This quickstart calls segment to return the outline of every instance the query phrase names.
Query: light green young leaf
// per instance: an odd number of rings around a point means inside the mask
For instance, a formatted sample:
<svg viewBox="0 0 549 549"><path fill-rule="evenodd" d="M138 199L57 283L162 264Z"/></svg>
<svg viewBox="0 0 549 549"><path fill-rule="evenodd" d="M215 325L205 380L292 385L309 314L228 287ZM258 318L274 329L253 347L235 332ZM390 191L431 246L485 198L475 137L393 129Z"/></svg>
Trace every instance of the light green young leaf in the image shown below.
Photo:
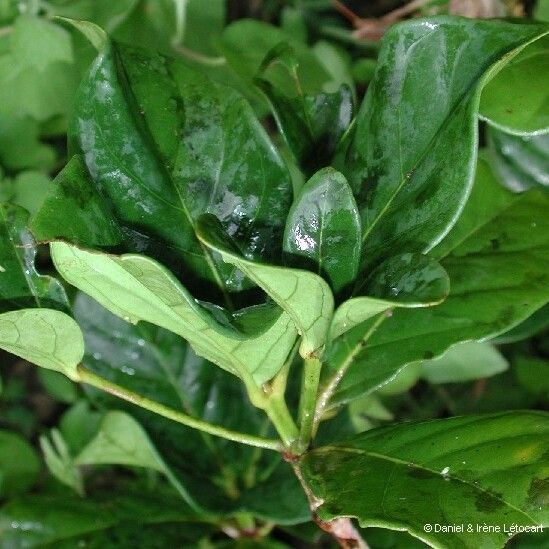
<svg viewBox="0 0 549 549"><path fill-rule="evenodd" d="M442 302L447 296L450 290L450 281L448 275L444 269L437 261L420 254L402 254L386 261L373 271L363 284L363 292L368 295L351 298L344 302L336 310L330 328L330 340L334 339L364 321L392 308L414 308L431 306Z"/></svg>
<svg viewBox="0 0 549 549"><path fill-rule="evenodd" d="M157 451L143 427L130 415L119 411L111 411L104 416L97 434L82 450L74 461L75 465L121 465L147 468L163 473L185 501L192 507L198 507L187 491L180 483Z"/></svg>
<svg viewBox="0 0 549 549"><path fill-rule="evenodd" d="M374 526L407 531L436 548L502 548L509 539L503 525L539 526L549 520L549 509L546 504L547 490L547 453L549 449L549 414L538 412L512 412L487 415L458 417L447 419L407 423L371 430L343 443L316 449L305 455L300 464L302 475L319 505L316 510L321 519L328 520L343 516L357 518L361 526ZM425 529L425 524L465 524L463 531L445 532ZM501 527L499 531L468 531L467 524L487 524Z"/></svg>
<svg viewBox="0 0 549 549"><path fill-rule="evenodd" d="M102 421L98 432L74 460L77 465L88 465L115 464L148 468L164 473L167 469L166 465L154 447L147 434L138 422L129 415L118 411L107 412Z"/></svg>
<svg viewBox="0 0 549 549"><path fill-rule="evenodd" d="M197 225L197 237L207 246L220 254L224 261L234 265L259 286L290 316L303 340L300 346L300 354L305 358L321 351L325 343L327 332L332 315L334 302L332 293L327 283L319 276L307 271L267 265L249 261L241 256L228 239L219 222L214 216L204 215L199 218Z"/></svg>
<svg viewBox="0 0 549 549"><path fill-rule="evenodd" d="M197 353L243 379L245 383L263 384L274 376L283 365L295 341L296 331L289 316L282 311L269 308L251 308L243 311L238 317L239 325L246 325L249 318L261 317L260 325L269 327L263 332L238 331L228 320L223 325L213 316L212 311L217 311L223 317L223 310L217 307L207 310L197 302L167 269L148 257L135 255L117 256L83 250L61 242L53 242L51 246L52 257L58 271L67 281L91 296L116 315L134 324L143 320L167 329L181 336L189 342Z"/></svg>
<svg viewBox="0 0 549 549"><path fill-rule="evenodd" d="M46 435L42 435L39 440L46 464L49 470L54 477L62 483L70 487L77 493L82 496L84 495L84 488L82 476L72 457L66 444L61 434L57 429L53 429L51 433L51 440Z"/></svg>
<svg viewBox="0 0 549 549"><path fill-rule="evenodd" d="M508 362L496 348L488 343L476 342L465 342L454 346L444 353L441 357L423 362L421 366L421 377L434 384L451 383L456 383L469 381L493 376L507 370L509 366Z"/></svg>
<svg viewBox="0 0 549 549"><path fill-rule="evenodd" d="M21 309L0 314L0 348L23 358L41 367L61 372L74 381L78 380L77 367L84 355L84 345L82 333L74 320L64 313L48 309Z"/></svg>
<svg viewBox="0 0 549 549"><path fill-rule="evenodd" d="M62 17L55 17L55 20L65 23L74 27L85 36L96 50L100 52L104 49L108 42L108 37L106 32L99 26L89 21L83 21Z"/></svg>

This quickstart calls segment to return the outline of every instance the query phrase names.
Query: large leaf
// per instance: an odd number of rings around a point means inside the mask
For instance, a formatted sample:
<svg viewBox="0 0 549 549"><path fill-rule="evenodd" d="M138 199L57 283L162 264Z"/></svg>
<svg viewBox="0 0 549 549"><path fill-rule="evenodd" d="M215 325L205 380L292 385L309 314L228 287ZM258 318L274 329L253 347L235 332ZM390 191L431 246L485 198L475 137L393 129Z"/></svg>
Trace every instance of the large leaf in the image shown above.
<svg viewBox="0 0 549 549"><path fill-rule="evenodd" d="M515 192L520 192L536 187L549 188L549 133L545 134L529 136L516 136L491 128L488 133L490 156L490 161L494 171L499 177L503 185Z"/></svg>
<svg viewBox="0 0 549 549"><path fill-rule="evenodd" d="M296 258L304 258L309 261L302 266L310 267L329 281L335 294L353 282L358 272L361 246L360 220L354 198L344 176L331 168L326 168L316 173L302 188L299 196L292 206L286 224L284 239L284 250Z"/></svg>
<svg viewBox="0 0 549 549"><path fill-rule="evenodd" d="M6 204L0 204L0 312L26 307L43 307L64 308L66 304L66 296L62 285L52 277L39 275L34 264L36 253L36 247L33 239L27 227L28 214L20 207Z"/></svg>
<svg viewBox="0 0 549 549"><path fill-rule="evenodd" d="M543 413L518 412L481 416L472 416L397 425L366 432L347 442L314 450L305 456L300 467L305 480L319 504L316 512L324 521L341 516L357 517L361 526L379 526L395 529L404 529L435 547L493 548L504 547L509 535L503 529L513 524L538 527L548 521L546 456L549 448L549 416ZM436 532L435 525L464 525L461 532ZM477 531L476 525L499 525L501 532ZM466 527L473 524L473 533ZM434 526L430 532L426 525Z"/></svg>
<svg viewBox="0 0 549 549"><path fill-rule="evenodd" d="M350 359L351 364L336 397L336 401L344 401L369 391L389 380L404 365L418 360L435 358L450 346L460 341L485 339L502 333L525 319L549 300L549 198L538 191L515 195L501 187L485 163L481 162L478 167L477 180L471 197L459 222L448 236L432 253L440 258L452 282L450 295L442 304L426 309L396 309L391 318L387 318L364 345L363 340L376 318L370 319L346 333L335 343L326 374L329 377Z"/></svg>
<svg viewBox="0 0 549 549"><path fill-rule="evenodd" d="M295 341L296 333L289 316L280 310L269 306L252 307L241 313L236 320L245 328L242 332L229 322L232 318L219 307L205 308L181 285L169 271L155 261L145 256L133 255L118 256L85 250L60 242L53 242L51 246L52 256L57 269L68 282L87 293L115 314L129 322L146 321L176 333L189 341L197 353L243 379L246 384L260 385L273 377L283 365ZM254 325L250 333L250 318Z"/></svg>
<svg viewBox="0 0 549 549"><path fill-rule="evenodd" d="M375 75L356 121L354 137L342 166L356 194L362 217L364 259L369 265L382 258L402 252L426 252L438 243L455 223L465 203L473 182L477 142L477 112L481 88L485 80L527 44L548 32L546 26L442 17L414 20L391 27L384 36Z"/></svg>
<svg viewBox="0 0 549 549"><path fill-rule="evenodd" d="M0 537L7 546L17 548L53 545L57 547L68 548L80 545L96 548L112 546L128 549L144 544L150 547L174 546L185 541L193 543L210 532L211 527L197 523L198 519L183 502L159 487L154 492L138 487L128 490L123 486L118 486L113 489L105 490L84 498L64 493L33 496L12 500L0 510Z"/></svg>
<svg viewBox="0 0 549 549"><path fill-rule="evenodd" d="M268 423L266 416L249 402L245 389L239 380L197 356L178 336L154 326L141 324L134 326L114 316L84 294L79 293L75 303L75 315L85 334L86 344L85 367L130 390L201 419L231 429L265 436ZM93 389L93 399L109 409L121 409L129 411L144 427L161 457L190 495L202 506L215 511L229 512L239 510L252 513L278 522L291 523L307 519L307 507L300 487L287 465L273 452L265 452L223 439L210 436L167 420Z"/></svg>
<svg viewBox="0 0 549 549"><path fill-rule="evenodd" d="M535 42L526 48L509 62L507 66L488 83L483 91L480 104L480 116L496 127L508 132L521 135L549 131L549 93L547 83L549 76L549 38L545 37Z"/></svg>
<svg viewBox="0 0 549 549"><path fill-rule="evenodd" d="M78 380L77 366L81 361L84 354L84 346L82 334L78 326L70 316L58 310L38 309L21 309L0 314L0 348L5 350L41 367L61 372L74 381Z"/></svg>
<svg viewBox="0 0 549 549"><path fill-rule="evenodd" d="M333 310L333 296L329 286L321 277L307 271L273 266L245 260L234 248L217 219L209 214L199 218L198 236L204 244L221 255L224 261L235 266L264 290L291 318L302 338L300 352L303 358L322 351Z"/></svg>
<svg viewBox="0 0 549 549"><path fill-rule="evenodd" d="M69 134L72 151L83 155L91 183L80 173L66 172L58 182L62 188L57 195L86 196L98 191L105 203L102 209L110 211L120 230L125 233L125 251L139 251L163 261L190 283L192 277L206 279L224 290L239 290L247 285L242 276L213 258L195 237L194 226L196 218L206 211L219 216L228 231L241 242L243 252L248 255L276 255L291 197L291 181L282 160L246 101L236 92L213 83L178 60L137 51L121 46L109 45L102 51L81 85ZM43 239L60 235L53 229L56 223L65 228L62 237L82 245L113 245L109 242L84 242L81 231L68 231L64 211L65 201L55 203L55 195L49 203L50 233L40 233ZM79 201L78 208L89 214L87 201ZM204 291L204 284L197 284L197 291Z"/></svg>
<svg viewBox="0 0 549 549"><path fill-rule="evenodd" d="M342 303L336 310L330 326L330 341L366 320L391 309L400 307L409 308L425 307L440 303L446 298L450 290L450 281L448 275L444 269L436 260L420 254L408 254L399 255L385 261L358 285L359 293L367 295L352 298Z"/></svg>

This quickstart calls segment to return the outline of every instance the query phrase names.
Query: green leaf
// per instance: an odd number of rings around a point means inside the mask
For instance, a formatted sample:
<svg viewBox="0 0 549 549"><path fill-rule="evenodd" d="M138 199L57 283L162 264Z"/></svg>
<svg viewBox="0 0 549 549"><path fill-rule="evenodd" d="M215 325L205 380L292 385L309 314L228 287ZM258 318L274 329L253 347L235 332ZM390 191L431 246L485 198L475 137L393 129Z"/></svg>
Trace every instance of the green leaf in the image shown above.
<svg viewBox="0 0 549 549"><path fill-rule="evenodd" d="M76 385L63 375L50 370L40 369L38 372L38 376L42 385L48 394L56 400L63 403L70 404L74 403L78 397L78 390Z"/></svg>
<svg viewBox="0 0 549 549"><path fill-rule="evenodd" d="M45 435L41 435L39 441L45 462L50 472L57 480L73 489L79 495L84 496L84 488L82 474L74 462L68 447L61 434L56 428L51 431L51 440Z"/></svg>
<svg viewBox="0 0 549 549"><path fill-rule="evenodd" d="M124 235L114 218L98 189L94 187L83 160L79 155L74 155L56 178L39 210L32 218L30 227L35 238L40 241L45 241L53 239L67 239L78 244L94 246L106 246L113 247L122 243L124 239ZM59 215L63 212L71 212L71 215Z"/></svg>
<svg viewBox="0 0 549 549"><path fill-rule="evenodd" d="M537 191L516 195L502 188L485 163L481 161L478 166L477 179L471 196L459 222L448 236L433 252L447 272L452 282L450 294L442 304L426 309L395 309L391 318L387 318L364 345L363 339L377 319L372 318L352 329L335 342L325 374L331 377L347 360L352 362L335 398L335 402L345 401L373 390L393 377L400 367L415 361L434 358L459 341L488 339L506 331L524 320L549 300L549 214L549 197Z"/></svg>
<svg viewBox="0 0 549 549"><path fill-rule="evenodd" d="M73 62L72 46L69 33L60 27L42 18L26 15L16 18L13 30L9 36L9 51L0 57L0 113L5 115L26 116L42 121L57 115L67 113L72 103L72 98L78 82L78 77Z"/></svg>
<svg viewBox="0 0 549 549"><path fill-rule="evenodd" d="M26 307L48 307L62 309L66 307L67 299L62 285L52 277L39 275L34 265L36 253L36 247L33 239L27 227L28 215L21 207L0 203L0 313L14 309Z"/></svg>
<svg viewBox="0 0 549 549"><path fill-rule="evenodd" d="M299 64L294 51L288 43L282 42L268 52L260 67L260 76L255 78L254 82L263 92L269 103L278 127L287 145L307 173L313 172L320 167L327 164L333 156L341 138L350 125L353 112L352 92L346 84L340 86L332 93L319 92L313 95L303 94L303 85L299 77ZM268 68L283 65L287 70L294 82L295 90L290 97L267 79Z"/></svg>
<svg viewBox="0 0 549 549"><path fill-rule="evenodd" d="M50 245L53 259L58 271L68 282L87 293L116 315L131 323L146 321L171 331L186 339L197 353L241 378L247 383L261 384L271 379L282 367L295 341L296 333L289 317L281 311L268 307L253 307L240 313L236 319L245 331L241 331L231 324L221 308L212 306L210 310L200 305L167 269L148 257L135 255L116 256L85 250L60 242L55 242ZM246 327L250 318L256 322L255 333L251 333Z"/></svg>
<svg viewBox="0 0 549 549"><path fill-rule="evenodd" d="M165 330L146 324L131 325L116 317L83 293L79 293L75 302L75 316L85 335L86 351L84 362L86 368L128 389L175 409L181 409L194 417L231 429L258 435L267 435L268 421L265 415L251 404L240 380L198 357L181 338ZM209 436L128 404L104 392L92 390L92 399L106 409L121 409L131 413L145 429L163 460L196 502L213 512L245 512L284 524L308 520L308 508L302 491L290 468L273 452L264 452L223 439ZM63 427L65 438L70 433Z"/></svg>
<svg viewBox="0 0 549 549"><path fill-rule="evenodd" d="M98 430L101 416L99 412L93 410L87 400L81 399L64 412L59 422L59 430L72 455L76 455L93 437Z"/></svg>
<svg viewBox="0 0 549 549"><path fill-rule="evenodd" d="M41 367L57 371L62 373L74 381L78 380L77 366L81 362L84 352L84 345L81 331L76 323L65 313L49 309L22 309L0 314L0 348L5 350Z"/></svg>
<svg viewBox="0 0 549 549"><path fill-rule="evenodd" d="M440 242L457 220L465 204L473 182L477 143L477 114L480 91L484 82L508 61L511 52L518 52L530 42L548 32L546 26L446 17L442 16L428 19L413 20L391 27L383 38L376 72L356 121L354 137L341 168L356 193L362 220L364 261L370 265L398 252L426 252Z"/></svg>
<svg viewBox="0 0 549 549"><path fill-rule="evenodd" d="M524 321L513 328L494 339L493 342L499 344L512 343L530 338L543 331L549 328L549 305L545 305L536 311Z"/></svg>
<svg viewBox="0 0 549 549"><path fill-rule="evenodd" d="M479 111L482 118L492 125L506 132L521 135L549 131L549 94L547 83L549 76L549 38L545 37L530 45L510 60L508 64L488 83L482 93Z"/></svg>
<svg viewBox="0 0 549 549"><path fill-rule="evenodd" d="M423 362L421 366L421 377L434 384L467 382L473 380L490 377L508 369L509 365L507 361L495 347L487 343L465 342L452 347L439 358Z"/></svg>
<svg viewBox="0 0 549 549"><path fill-rule="evenodd" d="M40 463L35 451L25 439L18 434L3 430L0 430L0 499L11 497L24 493L29 490L36 481L40 468Z"/></svg>
<svg viewBox="0 0 549 549"><path fill-rule="evenodd" d="M105 48L108 42L108 37L106 32L99 26L89 21L82 21L61 17L55 17L57 21L65 23L74 27L85 36L96 50L100 52ZM136 0L130 0L132 4L136 4Z"/></svg>
<svg viewBox="0 0 549 549"><path fill-rule="evenodd" d="M0 163L3 167L15 171L27 169L35 169L48 170L52 168L55 162L55 152L51 147L40 142L39 137L39 124L30 117L18 117L0 114Z"/></svg>
<svg viewBox="0 0 549 549"><path fill-rule="evenodd" d="M491 128L488 133L490 162L495 172L504 186L515 192L522 192L531 188L539 187L549 189L549 175L547 167L549 163L549 133L531 136L516 136Z"/></svg>
<svg viewBox="0 0 549 549"><path fill-rule="evenodd" d="M303 94L315 94L322 91L324 85L331 81L330 76L311 50L304 43L294 39L281 29L261 21L249 19L242 19L232 23L225 28L218 45L220 50L231 66L245 81L250 82L255 78L267 53L280 43L288 43L294 51L296 60L298 64L297 73L300 81L303 85ZM269 71L269 81L283 92L289 95L295 94L295 85L285 69L279 66Z"/></svg>
<svg viewBox="0 0 549 549"><path fill-rule="evenodd" d="M0 538L12 547L31 547L53 545L67 549L83 542L86 546L98 549L114 543L116 547L127 549L146 543L150 546L177 546L178 542L195 542L210 531L210 527L197 524L197 517L179 500L171 494L157 487L155 491L135 488L129 490L116 486L85 498L64 493L38 495L12 500L0 510Z"/></svg>
<svg viewBox="0 0 549 549"><path fill-rule="evenodd" d="M304 358L322 351L333 310L333 295L328 285L321 277L306 271L262 264L249 261L236 252L218 220L214 216L204 215L198 221L198 236L204 244L221 255L224 261L234 265L268 294L290 317L302 338L300 353Z"/></svg>
<svg viewBox="0 0 549 549"><path fill-rule="evenodd" d="M239 273L217 261L198 241L195 235L196 218L204 212L210 212L219 217L228 231L238 240L244 252L248 257L281 255L279 244L291 196L291 181L282 160L248 104L237 92L213 83L178 60L110 44L97 59L81 85L69 134L72 152L82 154L94 189L87 191L86 196L96 191L104 197L103 211L110 211L114 222L125 235L124 250L144 252L168 265L200 294L205 292L204 278L224 292L240 290L250 285ZM85 176L75 168L59 180L60 196L74 195L79 201L80 217L90 217L90 211L80 195ZM48 219L52 235L42 234L46 238L56 237L55 226L67 228L63 206L67 200L56 203L54 195L44 216ZM100 244L96 242L81 242L82 230L75 230L74 240L66 233L66 238L87 246ZM113 242L108 240L101 244L108 246Z"/></svg>
<svg viewBox="0 0 549 549"><path fill-rule="evenodd" d="M435 260L419 254L402 254L385 261L366 278L359 287L360 292L367 295L352 298L344 302L336 309L330 328L330 340L334 339L366 320L394 308L414 308L432 306L440 303L448 296L450 289L450 280L444 268Z"/></svg>
<svg viewBox="0 0 549 549"><path fill-rule="evenodd" d="M13 194L11 202L22 207L31 214L35 213L40 207L45 199L51 183L51 179L45 174L37 171L26 171L18 174L12 183L13 189Z"/></svg>
<svg viewBox="0 0 549 549"><path fill-rule="evenodd" d="M80 465L89 465L112 464L149 468L164 473L167 469L165 464L154 447L144 429L136 420L126 413L115 411L111 411L104 415L96 435L75 458L75 464Z"/></svg>
<svg viewBox="0 0 549 549"><path fill-rule="evenodd" d="M547 507L543 502L547 496L546 461L543 456L548 452L549 415L539 412L517 412L480 416L472 416L402 424L368 431L342 444L320 448L308 453L301 462L301 471L319 505L316 511L324 521L343 516L357 517L361 526L378 526L394 529L404 529L435 547L503 547L509 536L503 532L468 532L467 524L499 525L501 530L511 524L538 526L549 519ZM464 525L463 532L446 533L426 530L425 524Z"/></svg>
<svg viewBox="0 0 549 549"><path fill-rule="evenodd" d="M329 281L335 294L353 282L358 272L360 257L360 221L355 200L344 176L331 168L326 168L316 173L305 185L293 205L287 218L284 239L284 250L296 258L304 258L313 264L306 262L301 266L310 267Z"/></svg>

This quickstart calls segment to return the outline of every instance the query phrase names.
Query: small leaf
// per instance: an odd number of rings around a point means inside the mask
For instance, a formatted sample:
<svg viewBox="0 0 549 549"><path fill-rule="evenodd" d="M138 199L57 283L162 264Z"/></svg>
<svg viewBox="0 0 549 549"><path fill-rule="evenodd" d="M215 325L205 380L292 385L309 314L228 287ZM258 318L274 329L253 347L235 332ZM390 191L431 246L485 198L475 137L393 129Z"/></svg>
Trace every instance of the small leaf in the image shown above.
<svg viewBox="0 0 549 549"><path fill-rule="evenodd" d="M84 489L82 475L75 463L65 442L61 434L54 428L51 433L51 440L46 435L42 435L39 440L46 464L50 472L57 480L73 489L78 494L84 496Z"/></svg>
<svg viewBox="0 0 549 549"><path fill-rule="evenodd" d="M444 268L435 260L419 254L403 254L387 260L371 273L364 283L361 292L368 295L351 298L340 305L336 310L330 328L330 339L334 339L364 321L392 308L414 308L432 306L440 303L448 296L450 289L450 280Z"/></svg>
<svg viewBox="0 0 549 549"><path fill-rule="evenodd" d="M340 85L334 93L319 92L313 95L303 94L303 85L299 76L299 64L294 50L288 43L282 42L268 52L260 67L259 76L254 79L254 84L261 89L268 101L279 129L289 148L307 173L313 172L320 166L329 163L335 152L341 138L350 125L353 113L352 93L348 85ZM284 65L294 82L295 89L293 95L287 95L265 77L268 68L279 64Z"/></svg>
<svg viewBox="0 0 549 549"><path fill-rule="evenodd" d="M271 307L261 309L262 320L259 324L263 332L256 331L251 335L242 332L228 322L221 324L208 309L201 306L173 276L169 271L153 260L145 256L131 255L117 256L83 250L61 242L51 243L52 256L57 269L68 282L87 293L115 314L134 324L143 320L172 331L189 341L197 353L248 382L252 379L259 385L271 379L282 367L295 341L296 333L288 316L280 310L275 310ZM242 326L248 316L257 314L257 309L253 308L241 312L238 319ZM214 311L222 312L222 308L214 307Z"/></svg>
<svg viewBox="0 0 549 549"><path fill-rule="evenodd" d="M75 459L76 465L88 465L115 464L148 468L164 473L167 469L165 464L152 444L147 434L138 422L129 415L122 412L113 411L106 413L101 422L98 433L82 450Z"/></svg>
<svg viewBox="0 0 549 549"><path fill-rule="evenodd" d="M96 50L100 52L105 48L108 42L108 37L105 31L99 26L89 21L81 21L64 17L56 16L54 20L67 24L75 28L85 36Z"/></svg>
<svg viewBox="0 0 549 549"><path fill-rule="evenodd" d="M36 247L33 239L27 227L28 214L20 207L7 204L0 204L0 312L23 307L49 307L62 309L67 307L67 299L62 285L52 277L39 275L34 265L36 253Z"/></svg>
<svg viewBox="0 0 549 549"><path fill-rule="evenodd" d="M23 309L0 314L0 348L5 350L41 367L57 371L62 373L74 381L78 381L77 367L84 355L84 346L82 334L78 326L71 317L61 312L48 309Z"/></svg>
<svg viewBox="0 0 549 549"><path fill-rule="evenodd" d="M410 422L368 431L344 443L316 449L305 455L300 465L303 476L319 505L316 511L322 520L329 520L342 516L357 518L361 526L378 526L399 530L404 529L435 547L503 547L509 538L503 527L512 524L538 527L549 519L548 510L544 502L546 495L546 457L549 446L549 415L541 412L514 412L480 416L471 416L420 422ZM462 530L454 532L428 531L424 525L464 525ZM499 532L484 530L467 531L467 524L487 524L501 527Z"/></svg>
<svg viewBox="0 0 549 549"><path fill-rule="evenodd" d="M549 131L549 92L547 84L549 76L549 37L544 37L531 44L515 56L509 62L485 87L482 93L479 110L481 117L495 127L512 134L523 135Z"/></svg>
<svg viewBox="0 0 549 549"><path fill-rule="evenodd" d="M421 377L434 384L453 383L460 383L490 377L509 369L509 363L495 347L487 343L471 342L465 342L452 347L440 357L436 359L425 361L421 364Z"/></svg>
<svg viewBox="0 0 549 549"><path fill-rule="evenodd" d="M333 311L333 295L327 283L320 277L310 272L262 264L248 261L235 251L233 245L224 232L218 220L214 216L206 215L200 218L198 224L198 236L203 243L213 250L221 254L223 260L234 265L264 290L291 318L303 340L300 346L300 352L303 357L308 357L322 350Z"/></svg>
<svg viewBox="0 0 549 549"><path fill-rule="evenodd" d="M40 468L40 463L35 451L25 439L18 434L3 430L0 430L0 499L10 498L16 495L22 494L29 490L36 481Z"/></svg>
<svg viewBox="0 0 549 549"><path fill-rule="evenodd" d="M499 177L503 185L514 192L522 192L531 188L539 187L549 189L549 133L523 137L509 134L491 127L488 132L489 148L489 160L494 171Z"/></svg>
<svg viewBox="0 0 549 549"><path fill-rule="evenodd" d="M324 276L330 283L335 294L353 282L357 274L360 260L360 221L354 198L344 176L331 168L325 168L317 173L306 183L292 207L287 219L284 240L284 250L294 256L310 259L317 273Z"/></svg>

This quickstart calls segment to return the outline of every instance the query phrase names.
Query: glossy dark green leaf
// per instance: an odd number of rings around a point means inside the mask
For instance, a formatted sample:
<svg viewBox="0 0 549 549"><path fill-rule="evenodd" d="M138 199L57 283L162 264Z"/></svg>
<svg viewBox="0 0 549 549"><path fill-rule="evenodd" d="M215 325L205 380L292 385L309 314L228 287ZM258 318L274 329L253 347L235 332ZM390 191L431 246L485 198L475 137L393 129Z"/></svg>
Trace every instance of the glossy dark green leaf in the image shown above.
<svg viewBox="0 0 549 549"><path fill-rule="evenodd" d="M495 172L504 186L515 192L520 192L536 187L549 188L549 133L530 136L516 136L491 128L488 132L488 136L490 156L490 162Z"/></svg>
<svg viewBox="0 0 549 549"><path fill-rule="evenodd" d="M86 343L85 367L133 391L212 423L252 434L267 434L268 423L264 413L252 406L240 381L194 354L184 341L174 334L150 325L142 324L134 326L119 319L84 294L78 294L75 305L75 316L84 332ZM261 451L195 431L125 403L109 395L93 390L93 399L109 409L128 410L144 427L161 456L193 498L202 506L219 512L246 511L271 520L289 523L307 520L308 510L303 494L289 467L274 453Z"/></svg>
<svg viewBox="0 0 549 549"><path fill-rule="evenodd" d="M294 259L305 258L305 262L297 260L297 264L313 269L328 280L335 294L353 282L358 272L360 258L361 236L359 215L352 192L344 176L330 167L316 173L305 185L293 205L287 218L284 239L284 250Z"/></svg>
<svg viewBox="0 0 549 549"><path fill-rule="evenodd" d="M40 462L36 453L32 446L21 436L10 431L0 430L0 500L27 492L36 481L40 468Z"/></svg>
<svg viewBox="0 0 549 549"><path fill-rule="evenodd" d="M362 281L357 281L355 293L359 295L344 302L335 310L330 329L330 339L334 339L367 319L394 308L414 308L432 306L440 303L447 297L450 291L450 280L444 268L435 260L424 255L407 253L390 258L382 263L367 277Z"/></svg>
<svg viewBox="0 0 549 549"><path fill-rule="evenodd" d="M353 140L341 168L357 195L357 202L361 210L365 261L371 264L382 258L402 252L426 252L438 243L455 223L469 194L473 181L477 142L477 109L482 85L488 76L506 63L509 52L518 50L548 31L544 25L525 25L495 21L442 17L414 20L391 27L383 39L375 75L357 118Z"/></svg>
<svg viewBox="0 0 549 549"><path fill-rule="evenodd" d="M254 78L254 83L262 90L270 104L277 125L288 146L307 174L324 165L329 164L343 135L350 125L353 112L352 92L347 85L340 86L338 90L332 93L320 92L313 95L304 95L303 84L299 78L299 64L294 51L287 43L281 43L274 47L267 55L260 68L260 77ZM288 96L263 76L270 67L283 64L293 79L295 87L294 94Z"/></svg>
<svg viewBox="0 0 549 549"><path fill-rule="evenodd" d="M517 412L480 416L470 416L397 425L369 431L341 444L319 448L306 455L301 463L301 470L319 505L317 512L325 521L340 516L357 517L361 526L380 526L395 529L405 529L434 547L493 548L504 547L509 535L504 532L469 532L466 526L480 524L499 525L501 530L511 525L538 526L548 520L546 465L549 437L549 415L541 412ZM463 532L436 532L435 525L463 524ZM425 524L434 525L431 533L425 528Z"/></svg>
<svg viewBox="0 0 549 549"><path fill-rule="evenodd" d="M516 195L502 188L485 163L481 161L472 195L459 222L448 236L432 253L439 258L451 281L450 295L442 304L426 309L396 309L391 317L385 320L364 346L362 342L376 318L372 318L343 335L334 346L326 376L332 376L351 356L353 360L336 396L336 401L344 401L370 391L388 380L404 365L419 360L434 358L459 341L485 339L507 331L549 301L549 265L547 261L549 248L549 198L542 193L532 192Z"/></svg>
<svg viewBox="0 0 549 549"><path fill-rule="evenodd" d="M511 343L527 339L549 328L549 305L545 305L536 311L524 321L508 331L497 337L493 342L500 344L507 343Z"/></svg>
<svg viewBox="0 0 549 549"><path fill-rule="evenodd" d="M61 309L66 306L67 300L63 287L56 279L48 276L43 276L38 273L34 264L36 255L36 245L27 227L28 213L20 207L7 204L0 204L0 312L27 307L47 307Z"/></svg>
<svg viewBox="0 0 549 549"><path fill-rule="evenodd" d="M198 221L198 236L204 244L221 255L224 261L234 265L266 292L291 319L302 339L300 346L300 352L303 357L307 357L323 348L334 307L334 299L330 288L322 277L304 270L287 268L249 261L237 253L217 219L211 215L204 215Z"/></svg>
<svg viewBox="0 0 549 549"><path fill-rule="evenodd" d="M482 94L479 110L481 117L486 120L492 125L507 132L521 135L549 131L549 92L547 84L549 77L549 38L545 37L528 46L509 62L486 86Z"/></svg>
<svg viewBox="0 0 549 549"><path fill-rule="evenodd" d="M112 542L117 547L128 549L144 542L149 547L164 547L183 542L196 542L211 531L211 527L200 524L198 519L181 500L162 489L154 491L141 489L125 490L123 486L105 490L86 498L66 494L29 496L11 501L0 510L0 537L7 546L15 548L49 546L68 548L83 545L96 548L109 546Z"/></svg>
<svg viewBox="0 0 549 549"><path fill-rule="evenodd" d="M223 290L239 290L247 285L242 276L231 267L226 268L201 246L194 234L194 222L201 213L212 212L221 219L225 227L241 244L245 255L276 255L291 195L291 183L285 166L248 104L235 92L213 83L177 60L111 45L98 58L80 87L70 132L73 152L82 154L94 186L105 202L103 209L110 211L125 236L125 250L144 252L163 261L178 274L184 274L187 284L196 276L218 285ZM64 187L58 194L81 196L82 178L69 172L58 183ZM57 223L65 227L62 205L50 201L50 229ZM195 287L199 292L205 290L202 284ZM99 243L79 241L86 246ZM88 210L84 201L79 208Z"/></svg>

